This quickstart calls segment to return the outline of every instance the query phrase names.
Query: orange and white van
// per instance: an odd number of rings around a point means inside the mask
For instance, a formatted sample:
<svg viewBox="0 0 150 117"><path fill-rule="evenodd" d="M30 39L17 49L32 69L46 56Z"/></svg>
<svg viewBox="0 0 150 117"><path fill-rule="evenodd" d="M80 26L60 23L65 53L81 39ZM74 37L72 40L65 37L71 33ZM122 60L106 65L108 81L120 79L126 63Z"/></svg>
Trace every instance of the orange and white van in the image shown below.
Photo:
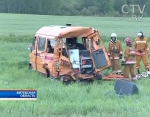
<svg viewBox="0 0 150 117"><path fill-rule="evenodd" d="M100 72L105 69L111 66L110 60L109 60L106 49L105 48L100 35L98 31L90 27L72 26L55 26L51 25L53 26L45 26L41 28L35 33L33 41L31 48L31 51L29 56L30 60L29 64L29 68L33 70L36 70L41 73L48 77L59 78L63 79L63 81L82 80L94 80L94 78L102 79Z"/></svg>

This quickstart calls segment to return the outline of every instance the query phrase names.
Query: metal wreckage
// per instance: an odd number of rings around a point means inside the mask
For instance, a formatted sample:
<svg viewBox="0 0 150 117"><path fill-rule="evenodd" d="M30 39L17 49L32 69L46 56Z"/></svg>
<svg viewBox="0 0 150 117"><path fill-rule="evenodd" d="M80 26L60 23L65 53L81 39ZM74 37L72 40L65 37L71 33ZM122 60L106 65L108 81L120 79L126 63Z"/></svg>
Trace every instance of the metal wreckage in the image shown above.
<svg viewBox="0 0 150 117"><path fill-rule="evenodd" d="M121 79L124 77L121 75L116 75L110 74L107 76L103 76L101 75L101 71L105 70L111 66L111 63L109 59L108 54L106 50L101 37L98 31L97 30L90 27L73 26L72 27L70 23L65 26L45 26L41 28L35 33L32 45L30 49L31 51L29 56L30 60L29 65L29 69L35 70L43 74L44 76L63 80L63 82L78 81L92 81L95 79L101 80L102 79Z"/></svg>

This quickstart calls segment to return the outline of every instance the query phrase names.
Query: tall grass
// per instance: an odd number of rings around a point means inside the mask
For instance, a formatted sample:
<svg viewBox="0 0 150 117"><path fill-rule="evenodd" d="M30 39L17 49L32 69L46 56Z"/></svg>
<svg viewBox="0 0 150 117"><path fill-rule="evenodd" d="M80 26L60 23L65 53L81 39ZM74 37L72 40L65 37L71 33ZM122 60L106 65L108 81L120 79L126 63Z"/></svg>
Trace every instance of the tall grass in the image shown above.
<svg viewBox="0 0 150 117"><path fill-rule="evenodd" d="M25 117L23 116L34 117L63 116L70 116L74 117L79 116L101 116L114 117L118 116L118 117L122 116L124 117L129 115L132 117L136 116L140 116L143 114L148 116L150 107L147 103L149 102L149 98L150 94L148 88L150 81L150 79L147 78L140 80L136 83L139 89L139 94L132 96L128 97L124 96L123 98L118 97L115 93L113 87L114 89L114 81L95 81L91 84L84 84L79 82L68 86L66 86L60 81L48 78L49 79L45 78L37 73L38 72L28 70L29 52L26 48L29 43L24 40L24 42L11 42L7 41L11 38L6 37L3 41L0 41L2 43L0 46L1 50L0 63L0 83L2 89L37 89L38 95L37 101L1 101L0 104L1 116L16 117ZM23 37L16 37L16 40Z"/></svg>
<svg viewBox="0 0 150 117"><path fill-rule="evenodd" d="M31 21L32 17L33 19L37 18L41 24L51 18L58 20L58 16L49 16L27 15L5 14L1 14L8 24L10 26L13 21L20 26L12 27L15 28L13 32L10 36L8 31L3 27L1 32L6 32L6 34L2 34L0 38L0 89L37 89L38 97L36 101L0 101L0 117L44 117L59 116L78 117L76 116L83 117L85 116L90 117L126 117L128 116L133 117L139 117L143 116L147 117L149 116L150 106L149 107L150 95L149 89L150 79L148 78L144 78L136 82L139 89L139 94L128 96L120 97L116 95L113 88L114 88L115 81L95 81L91 84L84 84L79 82L66 86L60 81L55 80L50 78L45 78L35 71L28 70L29 55L29 51L27 49L27 45L31 44L32 40L32 34L25 25L26 30L20 36L18 32L21 29L17 29L21 26L24 27L23 22L29 21L32 32L36 31L33 29L31 24L35 25L36 23ZM89 21L94 21L94 17L86 17L87 19L86 23L89 25L95 25ZM59 21L62 18L65 23L68 18L72 19L74 17L59 17ZM109 21L107 17L106 19L100 20L104 22L104 27L108 26L107 25L105 20ZM106 40L110 38L110 37L104 34L102 39ZM76 20L82 24L82 20L83 16ZM108 46L108 41L104 41L105 45ZM122 34L122 37L119 36L118 38L126 38ZM27 21L23 18L29 17ZM56 23L53 19L51 22ZM121 24L121 19L119 23ZM109 33L106 31L107 35ZM123 44L124 48L126 46ZM99 19L98 17L95 18Z"/></svg>

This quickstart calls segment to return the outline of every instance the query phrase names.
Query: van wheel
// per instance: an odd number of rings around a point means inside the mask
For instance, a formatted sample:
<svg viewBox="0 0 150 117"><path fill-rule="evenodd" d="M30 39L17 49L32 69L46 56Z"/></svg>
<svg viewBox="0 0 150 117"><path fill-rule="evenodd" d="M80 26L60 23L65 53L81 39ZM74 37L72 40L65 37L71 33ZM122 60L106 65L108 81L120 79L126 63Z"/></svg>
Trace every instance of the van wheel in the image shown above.
<svg viewBox="0 0 150 117"><path fill-rule="evenodd" d="M89 84L93 83L94 79L80 79L80 81L81 83L87 85L85 84Z"/></svg>
<svg viewBox="0 0 150 117"><path fill-rule="evenodd" d="M70 77L71 76L64 76L66 77L62 77L63 84L68 85L73 83L73 82Z"/></svg>
<svg viewBox="0 0 150 117"><path fill-rule="evenodd" d="M49 76L50 78L50 71L48 69L44 69L46 70L46 75L44 76L48 78Z"/></svg>
<svg viewBox="0 0 150 117"><path fill-rule="evenodd" d="M96 76L97 81L98 80L102 80L102 76L103 75L99 74L97 75Z"/></svg>
<svg viewBox="0 0 150 117"><path fill-rule="evenodd" d="M65 85L69 85L73 83L71 80L66 80L68 81L63 80L63 84Z"/></svg>
<svg viewBox="0 0 150 117"><path fill-rule="evenodd" d="M29 64L29 70L33 70L32 64Z"/></svg>

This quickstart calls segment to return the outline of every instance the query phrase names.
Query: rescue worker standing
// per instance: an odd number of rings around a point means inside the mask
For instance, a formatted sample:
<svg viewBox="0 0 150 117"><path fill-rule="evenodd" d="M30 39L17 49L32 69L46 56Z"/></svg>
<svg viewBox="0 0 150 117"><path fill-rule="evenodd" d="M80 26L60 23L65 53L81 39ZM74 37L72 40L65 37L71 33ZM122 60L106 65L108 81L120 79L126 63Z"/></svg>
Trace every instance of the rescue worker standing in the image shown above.
<svg viewBox="0 0 150 117"><path fill-rule="evenodd" d="M121 72L120 59L122 59L122 54L123 54L122 50L122 46L120 41L116 39L118 38L117 37L116 33L112 33L111 36L111 41L109 42L108 49L108 55L111 60L111 64L113 73L118 74L122 73Z"/></svg>
<svg viewBox="0 0 150 117"><path fill-rule="evenodd" d="M136 68L139 75L140 73L140 69L139 71L140 67L140 61L142 60L145 66L145 68L148 72L149 70L149 65L148 61L147 54L149 54L148 41L148 39L142 34L144 33L140 31L140 33L139 31L136 40L135 38L134 46L136 53L135 52L136 56Z"/></svg>
<svg viewBox="0 0 150 117"><path fill-rule="evenodd" d="M124 78L125 80L129 80L129 73L131 75L132 79L133 80L137 80L135 72L135 65L134 67L135 63L135 51L132 44L131 38L127 38L124 40L126 44L126 48L124 52L124 57L122 61L122 65L124 66Z"/></svg>

